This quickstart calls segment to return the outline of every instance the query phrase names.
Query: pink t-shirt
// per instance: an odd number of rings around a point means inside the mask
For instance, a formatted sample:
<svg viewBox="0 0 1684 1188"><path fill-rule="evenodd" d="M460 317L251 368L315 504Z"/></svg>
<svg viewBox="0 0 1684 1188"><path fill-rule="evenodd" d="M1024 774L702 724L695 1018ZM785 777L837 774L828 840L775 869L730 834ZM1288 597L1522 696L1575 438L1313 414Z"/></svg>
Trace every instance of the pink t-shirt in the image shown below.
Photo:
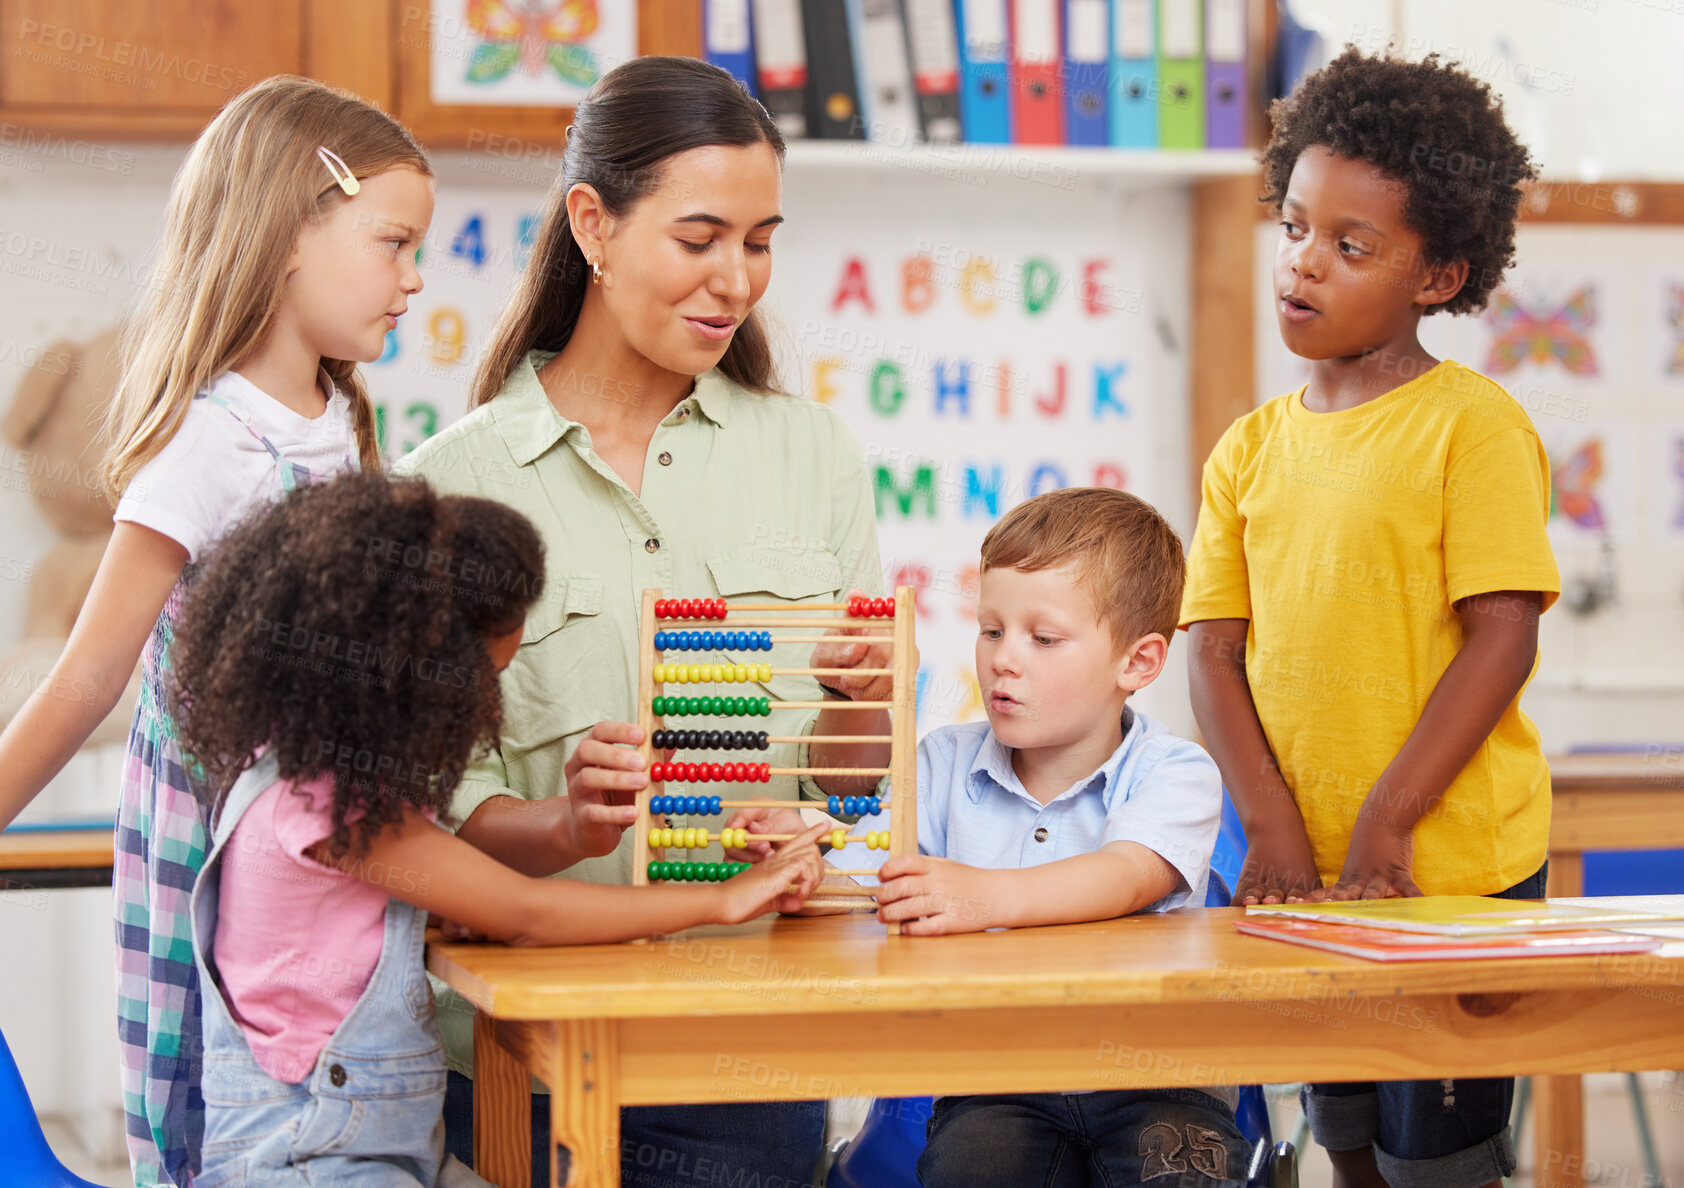
<svg viewBox="0 0 1684 1188"><path fill-rule="evenodd" d="M260 794L237 824L222 853L219 908L215 938L215 965L233 1014L247 1038L256 1063L276 1080L299 1084L308 1078L323 1047L366 989L382 951L387 892L359 878L313 861L303 851L331 835L332 778L324 775L302 784L280 779Z"/></svg>

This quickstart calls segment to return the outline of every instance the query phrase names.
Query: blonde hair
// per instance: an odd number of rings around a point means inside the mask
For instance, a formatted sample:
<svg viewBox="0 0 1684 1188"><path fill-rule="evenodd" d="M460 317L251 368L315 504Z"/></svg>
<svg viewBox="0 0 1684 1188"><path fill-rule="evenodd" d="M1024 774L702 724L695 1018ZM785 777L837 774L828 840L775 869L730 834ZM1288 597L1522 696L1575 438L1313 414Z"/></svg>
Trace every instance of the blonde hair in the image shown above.
<svg viewBox="0 0 1684 1188"><path fill-rule="evenodd" d="M299 77L282 74L256 84L229 102L194 143L172 187L152 280L128 322L123 345L123 369L106 420L105 488L114 500L176 433L195 393L251 356L271 329L282 295L286 261L302 228L347 199L316 150L324 146L339 156L357 179L400 167L432 176L426 155L400 123L350 93ZM349 400L363 468L380 469L374 412L354 361L322 358L322 367Z"/></svg>
<svg viewBox="0 0 1684 1188"><path fill-rule="evenodd" d="M999 567L1034 572L1074 562L1078 580L1093 599L1098 619L1108 627L1117 650L1154 631L1170 641L1176 632L1186 571L1185 556L1180 538L1157 510L1134 494L1108 488L1068 488L1041 494L1013 508L986 534L981 551L981 571Z"/></svg>

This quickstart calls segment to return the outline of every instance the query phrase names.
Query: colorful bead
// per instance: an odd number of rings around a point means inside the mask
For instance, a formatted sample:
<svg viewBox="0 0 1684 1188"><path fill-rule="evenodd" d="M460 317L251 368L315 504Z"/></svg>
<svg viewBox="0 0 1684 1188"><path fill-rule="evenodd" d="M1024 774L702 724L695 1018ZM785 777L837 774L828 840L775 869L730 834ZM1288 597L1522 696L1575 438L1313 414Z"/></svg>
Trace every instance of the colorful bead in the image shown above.
<svg viewBox="0 0 1684 1188"><path fill-rule="evenodd" d="M828 812L834 816L841 815L841 801L839 797L835 795L831 795L828 799L827 806Z"/></svg>
<svg viewBox="0 0 1684 1188"><path fill-rule="evenodd" d="M875 795L868 798L868 812L874 815L881 812L881 798Z"/></svg>
<svg viewBox="0 0 1684 1188"><path fill-rule="evenodd" d="M844 828L837 828L831 832L829 840L830 845L833 850L839 850L844 848L847 844L847 830Z"/></svg>

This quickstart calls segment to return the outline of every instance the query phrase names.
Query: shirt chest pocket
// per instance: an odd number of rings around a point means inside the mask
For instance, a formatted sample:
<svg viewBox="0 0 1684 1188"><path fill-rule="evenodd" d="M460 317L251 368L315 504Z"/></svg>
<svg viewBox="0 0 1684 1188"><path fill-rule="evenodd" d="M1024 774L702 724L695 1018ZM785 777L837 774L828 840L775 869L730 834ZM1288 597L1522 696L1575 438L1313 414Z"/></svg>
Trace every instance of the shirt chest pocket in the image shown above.
<svg viewBox="0 0 1684 1188"><path fill-rule="evenodd" d="M611 623L602 615L605 581L596 575L547 575L543 597L529 610L518 653L503 674L504 716L500 745L506 759L559 742L590 729L599 719L616 716L604 711L629 697L630 677Z"/></svg>
<svg viewBox="0 0 1684 1188"><path fill-rule="evenodd" d="M807 603L835 601L842 592L843 570L832 553L819 547L801 549L753 547L711 559L706 563L719 595L734 601L788 603L792 608ZM771 652L720 653L719 658L744 663L768 663L775 668L810 667L813 644L775 644ZM781 675L761 683L766 693L777 700L810 700L818 698L814 677ZM717 687L717 694L757 696L756 692L742 685ZM823 629L799 630L802 635L820 635ZM819 617L830 618L834 612L816 612Z"/></svg>

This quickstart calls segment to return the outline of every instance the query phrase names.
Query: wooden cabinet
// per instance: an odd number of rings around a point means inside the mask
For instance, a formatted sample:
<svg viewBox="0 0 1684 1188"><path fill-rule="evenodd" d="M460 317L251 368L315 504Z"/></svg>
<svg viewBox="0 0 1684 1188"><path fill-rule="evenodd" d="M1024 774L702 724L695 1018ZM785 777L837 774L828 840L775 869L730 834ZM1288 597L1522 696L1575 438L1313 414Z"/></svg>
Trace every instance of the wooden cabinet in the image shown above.
<svg viewBox="0 0 1684 1188"><path fill-rule="evenodd" d="M497 136L558 139L573 114L569 108L434 104L430 95L430 45L438 20L429 0L0 0L0 121L97 137L174 141L190 140L228 99L257 80L279 73L297 73L345 87L391 111L431 147L471 147ZM701 0L599 0L604 4L637 4L640 53L697 56L701 53Z"/></svg>
<svg viewBox="0 0 1684 1188"><path fill-rule="evenodd" d="M18 122L80 128L92 133L174 139L192 135L233 95L263 76L306 69L304 0L266 0L262 3L214 0L0 0L0 113Z"/></svg>

